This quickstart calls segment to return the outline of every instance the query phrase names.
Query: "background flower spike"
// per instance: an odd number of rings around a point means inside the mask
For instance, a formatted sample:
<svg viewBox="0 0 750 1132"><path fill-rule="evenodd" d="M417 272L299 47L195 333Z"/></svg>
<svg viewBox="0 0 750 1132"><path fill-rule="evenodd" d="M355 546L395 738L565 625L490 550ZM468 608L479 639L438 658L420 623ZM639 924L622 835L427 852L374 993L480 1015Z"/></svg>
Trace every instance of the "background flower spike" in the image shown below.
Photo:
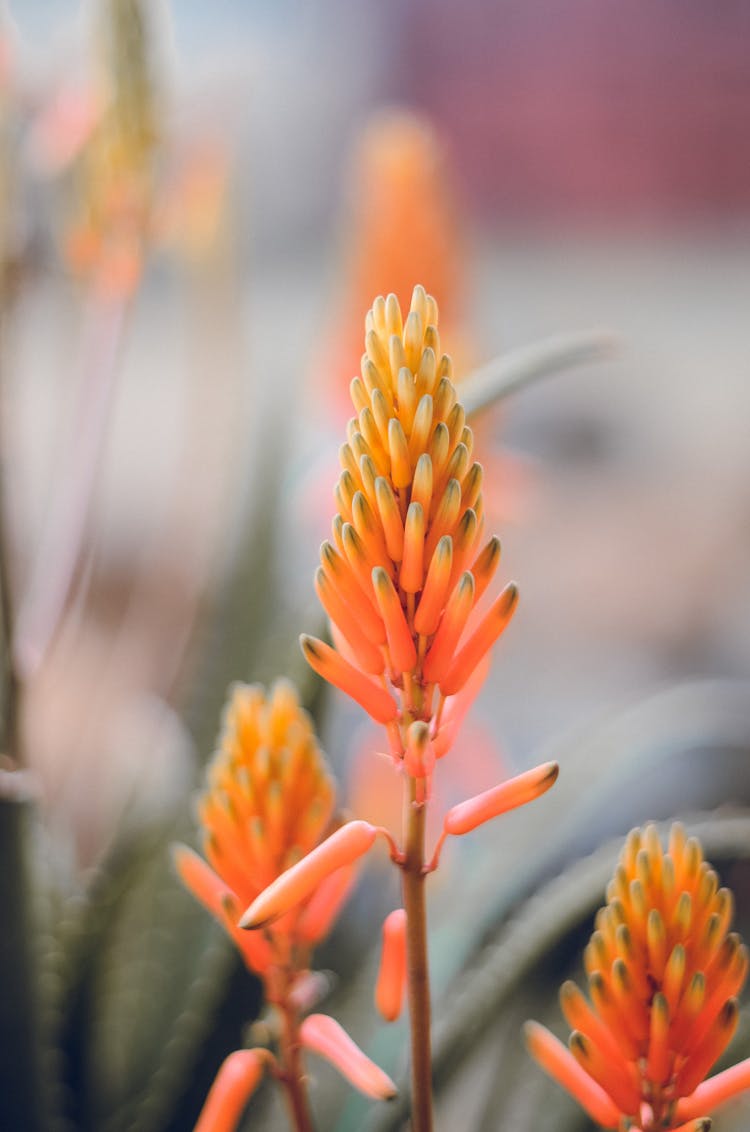
<svg viewBox="0 0 750 1132"><path fill-rule="evenodd" d="M300 1028L300 1040L303 1047L325 1058L355 1087L366 1095L378 1100L386 1100L396 1095L397 1089L390 1077L366 1056L340 1025L331 1017L321 1014L313 1014L304 1020Z"/></svg>

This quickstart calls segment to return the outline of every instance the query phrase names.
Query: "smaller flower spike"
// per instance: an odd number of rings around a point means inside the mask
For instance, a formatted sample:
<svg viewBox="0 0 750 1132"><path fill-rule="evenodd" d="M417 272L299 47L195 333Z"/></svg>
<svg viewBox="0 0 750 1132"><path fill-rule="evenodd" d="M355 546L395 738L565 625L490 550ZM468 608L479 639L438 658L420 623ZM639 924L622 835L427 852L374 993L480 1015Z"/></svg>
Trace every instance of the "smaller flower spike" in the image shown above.
<svg viewBox="0 0 750 1132"><path fill-rule="evenodd" d="M737 996L744 982L748 966L747 952L736 934L729 932L733 899L703 858L699 843L675 824L665 852L654 826L630 832L607 894L607 905L597 913L594 933L584 955L591 1002L569 981L560 994L563 1013L573 1029L569 1053L544 1028L532 1023L527 1031L528 1047L540 1064L582 1104L586 1111L607 1128L628 1127L646 1132L706 1129L711 1125L705 1114L750 1086L750 1059L710 1079L703 1080L734 1035L738 1018Z"/></svg>
<svg viewBox="0 0 750 1132"><path fill-rule="evenodd" d="M560 771L556 762L548 762L521 774L462 803L455 806L445 815L444 829L447 834L462 835L471 831L481 824L515 808L522 806L542 795L554 785Z"/></svg>
<svg viewBox="0 0 750 1132"><path fill-rule="evenodd" d="M300 1028L300 1039L302 1046L324 1057L353 1085L366 1095L379 1100L390 1099L396 1095L396 1086L387 1074L368 1058L334 1019L326 1015L314 1014L305 1019Z"/></svg>
<svg viewBox="0 0 750 1132"><path fill-rule="evenodd" d="M336 870L352 864L370 849L377 834L377 828L364 821L356 820L345 824L303 858L280 875L253 901L240 920L239 927L249 930L259 928L271 923L309 897Z"/></svg>
<svg viewBox="0 0 750 1132"><path fill-rule="evenodd" d="M375 991L375 1004L380 1013L387 1022L395 1021L401 1013L406 977L406 914L402 907L390 913L384 921L382 932L382 949L380 966Z"/></svg>
<svg viewBox="0 0 750 1132"><path fill-rule="evenodd" d="M264 1062L269 1056L267 1051L249 1050L238 1050L229 1055L223 1063L211 1087L193 1132L235 1132L243 1111L251 1095L257 1087L263 1074Z"/></svg>

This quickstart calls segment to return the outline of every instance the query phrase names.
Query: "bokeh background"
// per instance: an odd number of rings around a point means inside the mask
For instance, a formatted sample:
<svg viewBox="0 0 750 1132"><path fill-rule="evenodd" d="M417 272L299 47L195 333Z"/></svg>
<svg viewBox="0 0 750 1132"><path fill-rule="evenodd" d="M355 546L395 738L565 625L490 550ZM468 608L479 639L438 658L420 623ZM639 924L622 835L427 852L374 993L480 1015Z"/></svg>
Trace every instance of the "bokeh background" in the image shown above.
<svg viewBox="0 0 750 1132"><path fill-rule="evenodd" d="M413 283L423 282L441 304L443 339L464 375L496 356L556 334L602 328L612 337L608 356L531 384L480 417L489 513L503 541L505 577L518 580L522 603L471 718L460 757L436 786L442 801L458 799L546 756L570 760L569 787L548 819L512 818L504 840L456 850L435 893L435 924L451 910L452 885L504 847L529 863L528 885L633 823L748 801L750 730L750 8L740 1L617 5L428 0L142 4L144 42L111 48L117 1L17 0L4 6L0 76L3 288L1 326L4 557L16 627L22 762L30 769L62 888L76 893L121 838L185 814L215 737L226 684L290 673L317 694L297 655L296 634L321 628L311 578L333 508L331 492L366 311L376 293L394 289L407 304ZM151 119L145 155L148 221L105 287L97 260L81 254L81 223L95 226L101 167L88 160L107 84L117 73ZM351 704L317 691L324 743L341 781L342 800L362 816L389 815L389 784L366 750L376 742ZM354 971L380 913L396 900L395 882L375 867L324 957L331 968Z"/></svg>

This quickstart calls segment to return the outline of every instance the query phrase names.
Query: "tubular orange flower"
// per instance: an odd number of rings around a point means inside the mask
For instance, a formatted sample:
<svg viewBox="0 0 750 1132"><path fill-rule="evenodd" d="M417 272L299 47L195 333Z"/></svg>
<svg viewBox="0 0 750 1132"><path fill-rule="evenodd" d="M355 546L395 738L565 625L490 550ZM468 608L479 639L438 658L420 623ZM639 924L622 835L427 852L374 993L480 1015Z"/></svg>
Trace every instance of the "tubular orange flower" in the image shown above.
<svg viewBox="0 0 750 1132"><path fill-rule="evenodd" d="M746 978L749 955L736 934L729 931L733 904L730 892L719 887L717 875L704 860L699 843L676 824L672 828L666 853L653 826L630 832L607 894L607 905L597 913L594 933L584 953L591 1003L571 981L561 988L561 1007L572 1030L569 1052L545 1028L529 1023L526 1034L528 1048L546 1071L575 1096L590 1115L606 1128L619 1128L622 1121L642 1130L707 1128L711 1124L703 1114L750 1084L750 1061L700 1084L732 1038L738 1020L737 996Z"/></svg>
<svg viewBox="0 0 750 1132"><path fill-rule="evenodd" d="M402 907L391 912L384 921L382 931L382 946L381 961L375 991L375 1003L380 1013L386 1021L395 1021L401 1013L406 977L406 914Z"/></svg>
<svg viewBox="0 0 750 1132"><path fill-rule="evenodd" d="M193 1132L231 1132L236 1126L244 1108L261 1079L267 1052L262 1050L238 1050L229 1055L224 1061L210 1090Z"/></svg>
<svg viewBox="0 0 750 1132"><path fill-rule="evenodd" d="M477 612L477 602L490 580L500 554L496 538L482 545L482 467L472 460L473 438L452 382L451 357L441 352L436 301L417 285L405 321L395 294L377 298L367 318L361 377L353 379L350 392L357 415L348 423L348 442L340 449L341 473L335 493L339 509L333 524L333 542L323 543L316 585L322 602L345 646L346 658L310 637L303 638L303 652L317 672L356 699L378 722L389 724L394 758L413 777L428 780L434 756L416 757L408 728L416 721L430 725L429 739L443 753L449 744L439 736L442 699L459 692L510 620L516 604L516 587L507 586L482 620Z"/></svg>

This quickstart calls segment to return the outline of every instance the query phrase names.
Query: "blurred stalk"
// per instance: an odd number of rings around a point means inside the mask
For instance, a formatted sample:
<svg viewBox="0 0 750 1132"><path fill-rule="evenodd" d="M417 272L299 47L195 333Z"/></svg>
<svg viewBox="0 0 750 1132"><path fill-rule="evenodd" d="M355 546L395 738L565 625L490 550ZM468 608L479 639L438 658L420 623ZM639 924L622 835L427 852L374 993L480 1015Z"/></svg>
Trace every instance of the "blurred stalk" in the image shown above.
<svg viewBox="0 0 750 1132"><path fill-rule="evenodd" d="M28 1132L43 1132L39 1049L36 1041L37 1013L34 997L33 958L27 852L31 804L31 793L25 772L0 770L0 904L3 926L0 932L0 1097L0 1128Z"/></svg>
<svg viewBox="0 0 750 1132"><path fill-rule="evenodd" d="M84 341L83 378L73 419L74 429L63 471L59 476L30 572L30 579L18 612L13 645L14 665L22 678L27 679L37 671L60 623L79 560L86 523L94 490L115 384L116 364L125 321L126 299L99 289L92 293L86 315Z"/></svg>

